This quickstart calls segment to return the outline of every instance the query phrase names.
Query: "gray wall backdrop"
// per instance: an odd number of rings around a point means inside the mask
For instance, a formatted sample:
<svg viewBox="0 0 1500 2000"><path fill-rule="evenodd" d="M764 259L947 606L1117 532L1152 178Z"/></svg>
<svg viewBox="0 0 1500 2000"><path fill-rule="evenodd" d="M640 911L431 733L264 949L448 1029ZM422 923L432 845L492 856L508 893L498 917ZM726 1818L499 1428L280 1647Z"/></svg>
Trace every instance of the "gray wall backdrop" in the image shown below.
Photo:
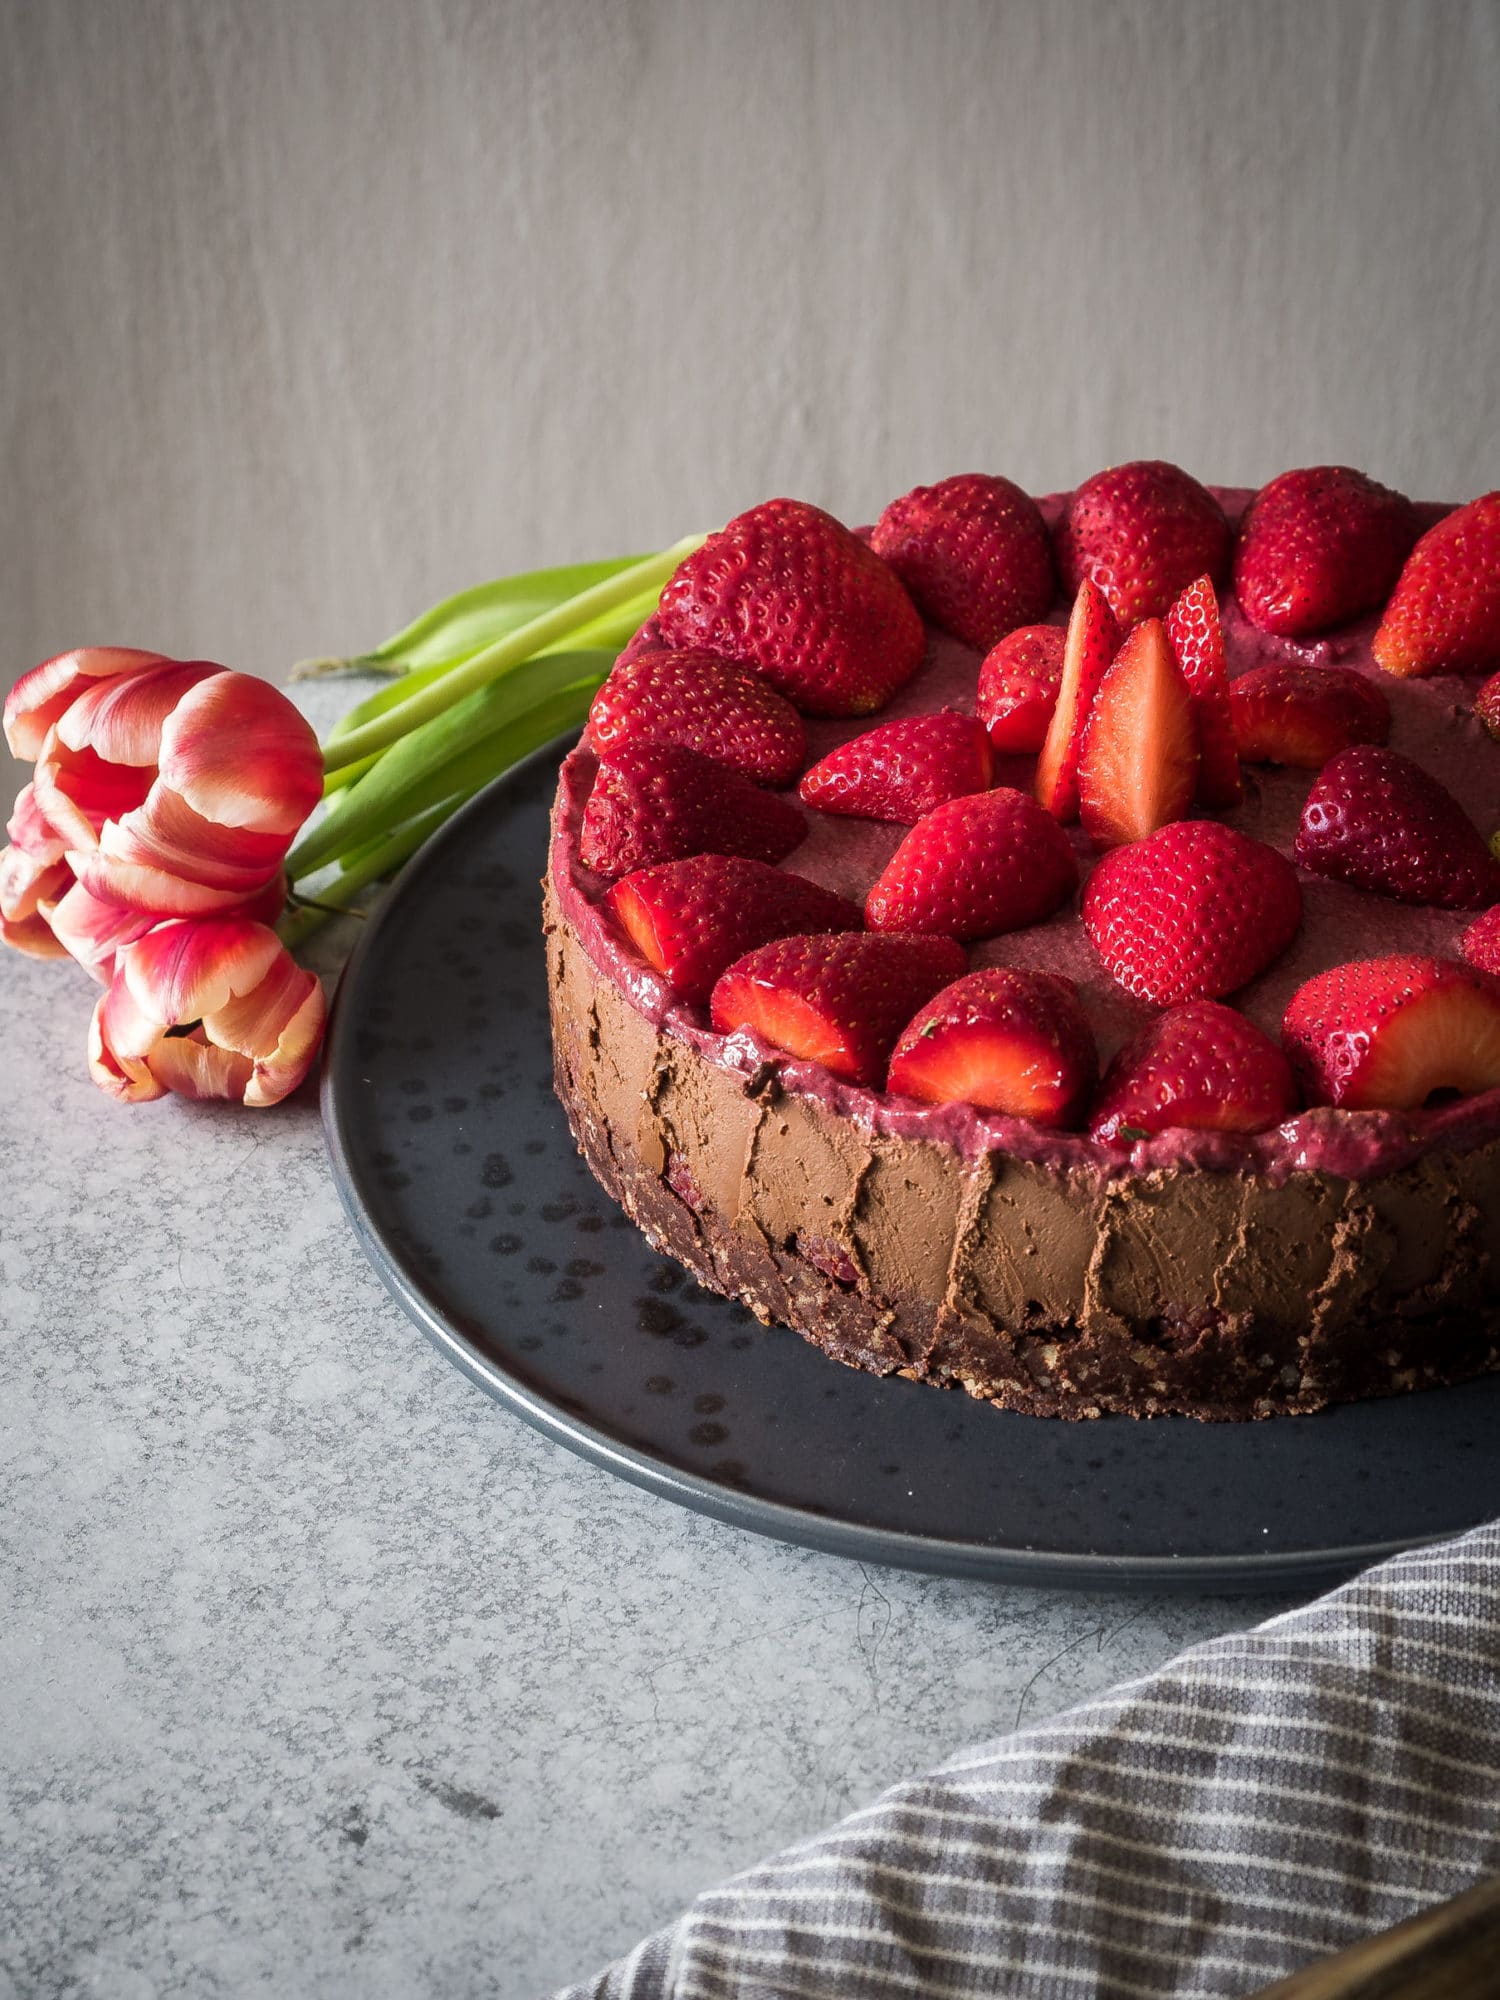
<svg viewBox="0 0 1500 2000"><path fill-rule="evenodd" d="M1255 483L1290 463L1348 459L1417 493L1465 498L1500 481L1500 4L1487 0L600 0L0 0L0 397L4 418L0 683L62 645L110 638L279 674L295 656L365 646L453 587L530 563L658 545L777 490L806 495L856 519L916 481L979 465L1044 490L1131 455L1170 455L1205 477Z"/></svg>

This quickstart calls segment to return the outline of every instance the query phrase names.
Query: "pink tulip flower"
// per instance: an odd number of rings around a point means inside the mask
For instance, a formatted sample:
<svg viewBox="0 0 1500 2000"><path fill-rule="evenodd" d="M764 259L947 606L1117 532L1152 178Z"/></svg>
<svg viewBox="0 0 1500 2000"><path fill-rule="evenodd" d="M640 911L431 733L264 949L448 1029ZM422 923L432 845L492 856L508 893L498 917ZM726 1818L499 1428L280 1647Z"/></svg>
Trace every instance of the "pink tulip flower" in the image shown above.
<svg viewBox="0 0 1500 2000"><path fill-rule="evenodd" d="M107 977L116 951L161 918L236 913L252 903L260 911L294 837L321 794L322 758L314 731L286 697L267 682L201 661L184 662L126 648L89 648L48 660L21 679L4 704L4 732L14 754L36 759L22 830L0 865L7 939L35 941L38 918L90 969Z"/></svg>
<svg viewBox="0 0 1500 2000"><path fill-rule="evenodd" d="M323 1034L327 1008L317 976L298 967L271 928L239 917L166 921L118 950L112 981L96 1005L90 1032L89 1067L99 1087L123 1102L144 1102L173 1092L193 1099L226 1098L256 1107L274 1104L294 1090L310 1069Z"/></svg>

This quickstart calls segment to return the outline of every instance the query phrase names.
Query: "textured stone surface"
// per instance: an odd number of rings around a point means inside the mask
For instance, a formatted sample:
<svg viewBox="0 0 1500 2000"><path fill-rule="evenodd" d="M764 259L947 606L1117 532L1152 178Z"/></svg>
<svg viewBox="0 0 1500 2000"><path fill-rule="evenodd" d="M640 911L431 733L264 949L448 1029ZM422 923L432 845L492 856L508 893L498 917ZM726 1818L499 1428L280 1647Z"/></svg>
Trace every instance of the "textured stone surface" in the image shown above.
<svg viewBox="0 0 1500 2000"><path fill-rule="evenodd" d="M378 1287L342 1218L310 1100L260 1114L168 1103L123 1111L96 1092L83 1073L84 977L10 956L0 962L0 1036L9 1069L0 1139L0 1576L0 1997L107 1993L115 2000L319 1992L320 1996L527 1995L584 1972L669 1915L688 1893L972 1740L1060 1707L1266 1608L1246 1601L1138 1600L989 1588L860 1567L723 1528L633 1490L540 1439L442 1362Z"/></svg>

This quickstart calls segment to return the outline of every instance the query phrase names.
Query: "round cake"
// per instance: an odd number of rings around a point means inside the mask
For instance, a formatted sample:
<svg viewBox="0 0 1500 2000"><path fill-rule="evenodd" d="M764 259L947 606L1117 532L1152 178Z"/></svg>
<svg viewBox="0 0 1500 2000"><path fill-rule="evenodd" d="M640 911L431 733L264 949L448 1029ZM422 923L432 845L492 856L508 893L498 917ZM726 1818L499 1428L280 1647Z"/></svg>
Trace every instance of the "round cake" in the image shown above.
<svg viewBox="0 0 1500 2000"><path fill-rule="evenodd" d="M1499 896L1483 842L1500 818L1500 749L1475 711L1496 594L1487 514L1466 535L1449 527L1470 509L1415 508L1378 561L1299 494L1283 533L1275 494L1208 488L1225 524L1222 549L1168 505L1134 567L1100 557L1089 488L1037 502L1046 556L1004 481L957 481L895 502L833 602L856 639L812 691L776 649L792 618L774 596L726 630L702 606L730 569L711 537L688 612L674 589L615 670L646 669L601 708L560 772L545 895L557 1090L589 1168L653 1243L706 1284L859 1368L949 1387L1034 1415L1258 1418L1451 1383L1500 1366L1500 1040L1484 1040L1500 995L1475 936ZM901 819L870 816L869 786L841 806L833 780L871 765L829 755L903 718L974 715L990 641L1023 624L1069 632L1060 698L1055 660L1035 724L984 718L997 747L983 779L946 782L987 815L1046 812L1077 873L1044 899L1038 862L1000 870L1006 919L932 920L897 861L938 826L925 797ZM724 935L747 921L768 867L789 878L785 919L752 935L822 938L821 962L906 949L920 972L909 991L894 954L878 1073L772 1040L730 1000L797 952L766 942L730 967L671 974L622 915L620 885L722 850L745 874L721 874ZM920 1055L957 976L1002 968L1083 1013L1093 1044L1056 1115L1031 1116L889 1088L885 1066L898 1029ZM1109 884L1175 842L1195 852L1207 827L1246 837L1301 893L1289 944L1255 900L1215 916L1217 945L1265 962L1232 991L1184 978L1177 907L1137 909L1134 957L1111 931ZM1217 1058L1247 1021L1269 1107L1250 1115L1251 1084L1201 1085L1213 1102L1170 1122L1192 1092L1147 1060L1149 1036L1207 1002ZM1391 666L1398 603L1431 619L1432 550L1445 536L1482 575L1446 656ZM1199 566L1210 576L1231 700L1193 680L1183 655L1185 584ZM1293 765L1274 762L1356 677L1389 722L1347 721ZM1101 666L1085 686L1079 605L1097 584L1117 617ZM1082 760L1083 824L1055 806L1062 710L1076 697L1071 755ZM1170 746L1185 677L1194 694L1190 796L1173 787ZM1265 586L1263 549L1282 570L1332 593L1300 610ZM1244 761L1213 794L1211 732L1230 716ZM883 566L922 613L915 644L882 579L859 564ZM1285 706L1256 750L1256 673ZM679 808L709 758L722 783L705 807ZM1404 790L1425 777L1435 795L1431 837ZM1445 843L1453 800L1480 841ZM957 511L926 538L923 493ZM1033 726L1042 749L1009 750Z"/></svg>

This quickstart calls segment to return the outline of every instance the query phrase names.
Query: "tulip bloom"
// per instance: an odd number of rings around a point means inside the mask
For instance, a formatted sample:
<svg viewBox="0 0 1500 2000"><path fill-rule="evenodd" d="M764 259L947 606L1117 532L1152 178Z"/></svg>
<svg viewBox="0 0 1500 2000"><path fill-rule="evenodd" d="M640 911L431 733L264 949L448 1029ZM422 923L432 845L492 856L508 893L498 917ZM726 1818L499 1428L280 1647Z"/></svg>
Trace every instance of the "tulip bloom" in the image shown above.
<svg viewBox="0 0 1500 2000"><path fill-rule="evenodd" d="M323 1034L327 1008L317 976L298 967L271 928L239 917L210 917L164 922L119 950L111 983L96 1005L90 1032L89 1067L99 1086L123 1102L145 1102L173 1092L193 1099L226 1098L256 1107L274 1104L297 1087L310 1068Z"/></svg>
<svg viewBox="0 0 1500 2000"><path fill-rule="evenodd" d="M10 828L12 845L0 863L0 914L8 941L46 950L39 923L98 976L109 977L116 952L161 919L265 910L291 841L321 795L323 764L315 733L289 700L269 683L201 661L181 661L124 648L89 648L48 660L21 679L6 701L3 727L13 753L36 760L34 775Z"/></svg>

